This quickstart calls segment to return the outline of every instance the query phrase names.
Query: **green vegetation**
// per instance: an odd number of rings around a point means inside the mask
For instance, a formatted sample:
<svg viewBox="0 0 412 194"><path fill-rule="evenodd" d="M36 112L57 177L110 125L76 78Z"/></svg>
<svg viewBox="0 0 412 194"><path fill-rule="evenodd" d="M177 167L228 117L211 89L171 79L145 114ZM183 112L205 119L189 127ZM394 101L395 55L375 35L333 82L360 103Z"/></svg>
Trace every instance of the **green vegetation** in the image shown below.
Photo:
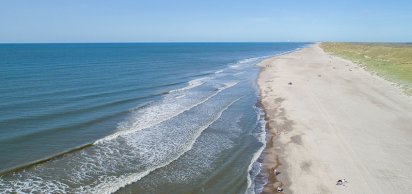
<svg viewBox="0 0 412 194"><path fill-rule="evenodd" d="M359 64L368 70L376 73L380 76L399 84L407 94L412 95L412 44L389 44L367 43L322 43L321 46L326 52L333 54L352 61Z"/></svg>

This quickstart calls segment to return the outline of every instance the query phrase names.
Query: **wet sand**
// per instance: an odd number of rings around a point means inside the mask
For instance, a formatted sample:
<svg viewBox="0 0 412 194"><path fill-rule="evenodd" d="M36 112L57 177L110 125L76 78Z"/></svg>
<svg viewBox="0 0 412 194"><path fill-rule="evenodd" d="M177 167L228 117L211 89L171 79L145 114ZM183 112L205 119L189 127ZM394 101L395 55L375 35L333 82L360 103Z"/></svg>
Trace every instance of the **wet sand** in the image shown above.
<svg viewBox="0 0 412 194"><path fill-rule="evenodd" d="M377 194L382 193L409 193L412 189L412 98L403 94L401 90L391 83L363 69L358 65L346 60L327 54L317 45L313 45L307 48L291 53L268 59L259 64L261 71L258 82L261 92L261 102L266 112L267 128L267 146L264 152L264 161L263 165L269 178L269 182L265 187L263 193L274 193L277 186L282 185L286 193L306 194L347 193ZM349 182L344 186L335 184L338 179L345 179ZM281 173L277 176L272 175L274 167Z"/></svg>

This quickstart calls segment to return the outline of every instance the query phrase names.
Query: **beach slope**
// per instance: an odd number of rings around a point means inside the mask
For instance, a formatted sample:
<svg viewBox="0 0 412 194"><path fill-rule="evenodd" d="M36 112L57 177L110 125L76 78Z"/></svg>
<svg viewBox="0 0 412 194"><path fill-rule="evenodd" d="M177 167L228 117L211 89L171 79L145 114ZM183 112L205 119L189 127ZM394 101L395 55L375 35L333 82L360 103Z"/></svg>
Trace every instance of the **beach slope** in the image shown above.
<svg viewBox="0 0 412 194"><path fill-rule="evenodd" d="M274 167L281 173L276 177L270 175L268 184L264 187L264 193L272 193L277 185L276 180L281 181L286 193L307 194L334 193L360 193L364 194L395 193L409 193L412 189L412 98L406 95L391 83L366 71L358 65L346 60L326 53L316 44L295 52L279 56L266 60L259 64L262 69L258 81L261 92L261 101L266 113L268 139L264 159L264 166L271 175ZM344 185L336 185L337 179L345 179L349 182Z"/></svg>

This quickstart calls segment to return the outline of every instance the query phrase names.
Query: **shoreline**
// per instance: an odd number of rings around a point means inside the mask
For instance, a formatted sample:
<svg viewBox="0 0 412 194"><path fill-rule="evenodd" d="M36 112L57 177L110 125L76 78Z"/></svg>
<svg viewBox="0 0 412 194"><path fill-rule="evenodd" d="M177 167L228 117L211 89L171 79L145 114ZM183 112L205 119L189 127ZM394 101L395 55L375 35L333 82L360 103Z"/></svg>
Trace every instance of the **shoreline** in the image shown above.
<svg viewBox="0 0 412 194"><path fill-rule="evenodd" d="M263 187L262 194L278 193L275 188L278 186L283 186L282 182L276 178L272 172L276 169L281 165L280 159L273 149L274 149L274 145L276 136L275 128L271 127L270 118L268 115L269 113L262 100L263 93L263 89L259 83L261 73L264 71L264 65L267 65L273 58L284 55L288 52L268 59L264 60L258 64L260 71L257 78L258 80L258 86L260 91L258 104L261 108L264 114L263 114L265 122L266 139L266 143L264 148L261 154L262 158L262 168L261 175L267 178L267 182Z"/></svg>
<svg viewBox="0 0 412 194"><path fill-rule="evenodd" d="M264 60L258 64L260 70L257 81L260 92L260 104L264 113L266 124L266 145L262 153L262 170L261 175L267 177L268 181L264 186L262 193L276 193L277 186L282 186L286 193L379 193L385 193L388 188L394 193L401 193L410 190L410 186L401 185L412 185L412 173L409 168L412 157L399 157L405 154L412 154L409 141L412 137L412 131L408 130L408 126L412 126L412 100L391 83L367 71L350 61L325 53L317 43L307 47ZM347 187L336 187L336 180L346 178L349 182ZM275 168L281 173L276 177L273 172ZM397 169L391 169L393 164L397 165ZM392 146L394 150L387 150Z"/></svg>
<svg viewBox="0 0 412 194"><path fill-rule="evenodd" d="M266 143L264 148L261 154L262 162L262 170L264 171L259 174L267 179L267 183L263 187L262 194L269 194L273 193L277 194L281 194L281 192L277 192L276 189L278 186L285 188L285 183L290 182L286 176L280 181L277 176L274 175L274 170L277 169L281 173L287 164L281 161L281 159L275 151L281 152L281 147L276 141L277 136L279 132L277 130L276 123L271 120L268 110L265 106L262 99L263 93L264 88L258 83L262 80L260 75L265 71L266 67L270 66L271 62L277 58L286 55L296 52L309 47L317 43L309 44L291 51L284 52L271 57L264 60L257 64L259 67L259 73L257 77L257 83L259 90L259 99L258 104L261 108L264 114L266 137ZM279 111L275 111L276 114ZM276 148L278 150L273 150Z"/></svg>

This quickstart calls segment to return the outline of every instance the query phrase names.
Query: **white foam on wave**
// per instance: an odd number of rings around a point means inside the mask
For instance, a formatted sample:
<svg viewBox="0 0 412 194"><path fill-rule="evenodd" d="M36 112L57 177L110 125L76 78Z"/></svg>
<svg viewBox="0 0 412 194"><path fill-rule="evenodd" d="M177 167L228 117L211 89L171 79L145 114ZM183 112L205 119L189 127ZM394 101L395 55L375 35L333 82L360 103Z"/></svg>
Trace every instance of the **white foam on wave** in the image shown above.
<svg viewBox="0 0 412 194"><path fill-rule="evenodd" d="M232 75L236 76L241 75L247 73L244 71L241 71Z"/></svg>
<svg viewBox="0 0 412 194"><path fill-rule="evenodd" d="M196 106L205 102L211 98L217 95L224 90L234 86L240 82L231 82L226 84L211 95L197 103L194 104L188 107L174 107L170 108L171 105L168 103L162 103L158 106L151 106L146 109L144 114L134 123L130 127L130 129L126 130L122 130L111 135L105 137L94 142L94 146L95 145L108 141L112 140L120 136L124 136L137 131L150 127L177 116L188 110L189 110ZM170 109L174 110L170 112L164 110L172 110Z"/></svg>
<svg viewBox="0 0 412 194"><path fill-rule="evenodd" d="M188 151L191 150L194 144L204 130L208 128L210 125L216 121L222 116L223 112L227 110L230 106L242 98L241 97L231 102L226 106L218 112L212 121L211 121L196 131L196 133L188 145L182 152L169 160L169 161L158 166L155 166L146 170L146 171L138 173L134 173L126 175L122 175L119 177L105 177L105 180L93 188L89 188L83 187L80 192L84 192L85 190L89 193L99 193L106 194L113 193L125 186L135 182L139 180L147 175L151 172L159 168L165 167L182 156ZM237 85L235 84L230 86Z"/></svg>
<svg viewBox="0 0 412 194"><path fill-rule="evenodd" d="M263 57L251 57L253 58L244 59L239 61L238 63L242 63L241 64L253 62L262 58Z"/></svg>
<svg viewBox="0 0 412 194"><path fill-rule="evenodd" d="M111 193L116 191L122 187L137 181L144 177L154 170L165 166L169 164L180 157L189 150L191 150L194 144L202 132L221 117L222 113L230 107L230 106L241 98L232 101L224 102L224 106L209 106L216 108L215 114L197 127L192 130L192 134L185 139L185 144L181 141L167 143L166 147L175 145L182 148L175 149L171 149L174 154L161 152L170 149L156 149L141 153L139 149L131 149L128 145L132 144L136 148L143 146L141 140L146 140L145 145L154 145L151 141L152 138L145 138L142 133L130 133L118 141L110 141L104 144L98 144L91 150L84 150L64 161L60 160L51 161L47 166L42 165L32 171L25 171L12 175L14 179L10 179L4 182L0 176L0 193L7 191L23 193L30 190L39 192L62 193L70 192L79 193ZM141 158L144 163L149 165L137 172L129 171L126 169L134 169L137 164L135 158L140 158L140 154L144 154L145 158ZM55 172L61 173L65 177L61 183L57 179L47 176L51 172L55 176ZM68 180L71 184L82 185L77 188L70 188L62 182L67 182ZM63 168L63 172L57 169L62 163L72 167L67 169ZM237 84L238 83L227 83L219 92L224 90ZM160 137L148 131L148 137ZM37 175L46 175L47 180L42 180L42 176ZM191 122L181 126L186 126L191 127ZM182 133L188 132L178 127ZM161 127L167 131L171 131L163 126ZM70 165L71 162L78 164L73 166ZM100 174L105 176L92 177ZM80 184L87 181L88 185ZM122 174L117 174L121 168ZM118 168L117 164L121 164L120 169ZM151 131L156 132L156 127ZM81 161L79 166L77 161ZM139 140L135 138L140 136Z"/></svg>
<svg viewBox="0 0 412 194"><path fill-rule="evenodd" d="M261 60L272 56L262 56L260 57L254 57L246 59L241 60L233 64L229 65L229 68L237 70L243 69L249 67L250 65L254 65Z"/></svg>
<svg viewBox="0 0 412 194"><path fill-rule="evenodd" d="M214 73L217 74L222 73L224 70L222 69L223 70L218 70Z"/></svg>
<svg viewBox="0 0 412 194"><path fill-rule="evenodd" d="M208 78L206 77L202 77L204 78L200 78L189 81L187 86L185 87L169 91L171 92L169 93L180 92L186 90L187 90L203 85Z"/></svg>
<svg viewBox="0 0 412 194"><path fill-rule="evenodd" d="M237 70L246 68L247 66L251 64L255 65L262 60L273 57L283 55L294 52L298 51L309 46L310 45L304 45L304 46L294 49L290 51L281 52L276 54L271 55L267 55L258 57L254 57L241 60L233 64L229 65L230 68L233 69Z"/></svg>
<svg viewBox="0 0 412 194"><path fill-rule="evenodd" d="M69 186L56 180L49 182L51 181L43 181L42 177L38 177L32 176L34 177L29 178L24 181L17 180L12 183L13 185L12 187L8 187L5 183L1 177L0 178L0 193L15 193L19 194L32 193L45 193L45 191L49 193L66 193L65 190L69 188Z"/></svg>
<svg viewBox="0 0 412 194"><path fill-rule="evenodd" d="M174 97L177 99L185 97L187 95L180 95L178 96Z"/></svg>
<svg viewBox="0 0 412 194"><path fill-rule="evenodd" d="M252 178L252 174L254 174L253 176L255 176L259 173L261 169L261 165L258 161L258 160L262 153L266 145L266 133L265 128L266 122L263 118L264 113L263 112L260 108L256 107L255 106L255 110L257 110L257 121L261 124L259 124L261 127L261 131L257 134L256 138L257 138L259 142L263 143L263 147L262 145L254 154L252 158L251 162L248 167L247 184L247 188L245 192L245 194L256 194L255 190L257 185L254 184L254 177ZM254 166L258 166L257 172L252 172ZM261 191L257 192L260 193ZM260 190L259 187L258 190Z"/></svg>
<svg viewBox="0 0 412 194"><path fill-rule="evenodd" d="M228 66L233 69L237 69L241 67L241 64L235 64Z"/></svg>

